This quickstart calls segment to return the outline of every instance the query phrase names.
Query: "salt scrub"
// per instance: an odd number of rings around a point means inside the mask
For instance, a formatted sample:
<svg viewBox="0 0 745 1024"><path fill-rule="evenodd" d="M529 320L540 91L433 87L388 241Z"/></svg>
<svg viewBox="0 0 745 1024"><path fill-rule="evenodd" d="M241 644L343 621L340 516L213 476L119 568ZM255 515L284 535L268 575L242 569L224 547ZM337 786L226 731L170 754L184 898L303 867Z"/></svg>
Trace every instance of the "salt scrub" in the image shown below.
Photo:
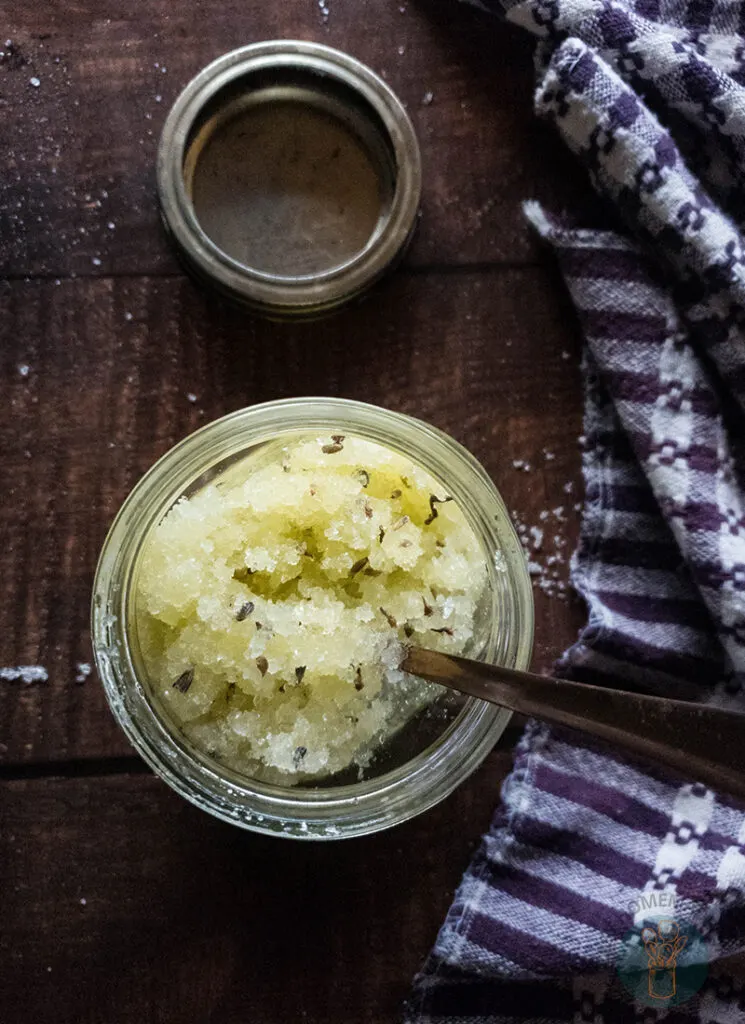
<svg viewBox="0 0 745 1024"><path fill-rule="evenodd" d="M282 784L367 765L388 737L437 694L438 689L401 672L398 666L406 639L451 653L478 652L477 615L487 584L485 553L458 505L429 474L386 447L360 439L336 435L302 440L287 448L276 445L268 458L242 460L220 480L176 504L156 528L143 551L136 602L139 642L151 686L194 745L238 771Z"/></svg>

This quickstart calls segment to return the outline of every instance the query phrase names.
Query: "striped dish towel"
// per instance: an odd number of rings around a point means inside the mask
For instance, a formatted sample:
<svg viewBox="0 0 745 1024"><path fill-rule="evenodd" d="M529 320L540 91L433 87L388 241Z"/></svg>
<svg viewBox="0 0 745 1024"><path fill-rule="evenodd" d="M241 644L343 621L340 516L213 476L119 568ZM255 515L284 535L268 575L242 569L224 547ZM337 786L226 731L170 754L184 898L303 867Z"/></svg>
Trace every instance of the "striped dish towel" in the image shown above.
<svg viewBox="0 0 745 1024"><path fill-rule="evenodd" d="M745 209L745 5L725 0L496 0L483 4L538 37L536 110L551 121L585 167L607 210L607 224L582 225L526 203L526 214L554 251L577 309L585 340L585 511L571 579L590 609L588 624L556 668L565 677L745 708L745 259L742 235ZM497 814L458 890L430 957L417 977L406 1012L408 1024L512 1022L745 1022L745 814L741 805L693 780L682 782L579 734L531 723L525 732Z"/></svg>

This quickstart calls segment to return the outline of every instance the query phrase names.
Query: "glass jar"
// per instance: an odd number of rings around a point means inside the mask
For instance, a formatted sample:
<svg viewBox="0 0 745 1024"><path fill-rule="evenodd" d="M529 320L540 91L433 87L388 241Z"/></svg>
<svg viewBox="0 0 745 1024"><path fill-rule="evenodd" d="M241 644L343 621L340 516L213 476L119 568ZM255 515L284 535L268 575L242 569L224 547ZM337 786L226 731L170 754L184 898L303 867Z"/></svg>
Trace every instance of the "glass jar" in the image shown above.
<svg viewBox="0 0 745 1024"><path fill-rule="evenodd" d="M333 839L368 834L406 820L439 802L476 769L504 730L510 718L509 711L467 697L450 703L442 715L428 718L425 743L402 749L375 774L352 782L285 787L263 783L229 769L194 747L158 707L150 692L135 641L134 601L139 560L146 539L179 497L193 493L244 458L304 435L343 433L376 442L400 453L430 473L455 498L483 548L489 581L481 647L473 656L523 670L529 665L533 638L532 592L523 552L502 500L482 467L462 446L436 428L408 416L358 402L327 398L301 398L271 402L238 411L207 425L178 443L147 472L125 501L104 543L93 585L92 626L95 660L113 713L141 757L178 793L221 819L255 831L303 839Z"/></svg>

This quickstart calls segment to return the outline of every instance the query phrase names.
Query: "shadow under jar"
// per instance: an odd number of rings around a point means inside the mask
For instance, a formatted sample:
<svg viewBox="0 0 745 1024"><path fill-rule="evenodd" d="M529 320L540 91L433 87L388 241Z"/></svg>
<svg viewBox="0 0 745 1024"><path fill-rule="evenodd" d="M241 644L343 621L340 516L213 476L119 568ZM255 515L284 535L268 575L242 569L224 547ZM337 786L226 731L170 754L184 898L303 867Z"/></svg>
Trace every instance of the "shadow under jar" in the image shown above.
<svg viewBox="0 0 745 1024"><path fill-rule="evenodd" d="M103 546L94 585L92 619L95 658L112 711L138 752L169 785L198 806L224 820L255 831L302 839L336 839L371 833L406 820L442 800L480 764L511 718L508 711L439 688L383 739L363 766L324 777L290 777L282 784L235 769L199 747L172 716L147 674L138 627L138 585L145 553L161 523L180 498L201 494L210 483L218 487L248 467L270 465L295 443L334 435L370 442L407 459L436 482L462 512L483 560L485 583L476 612L472 639L463 654L523 670L529 664L533 635L532 593L522 550L503 503L484 470L467 451L442 432L416 419L369 405L339 399L307 398L277 401L235 412L200 429L171 450L142 478L123 505Z"/></svg>

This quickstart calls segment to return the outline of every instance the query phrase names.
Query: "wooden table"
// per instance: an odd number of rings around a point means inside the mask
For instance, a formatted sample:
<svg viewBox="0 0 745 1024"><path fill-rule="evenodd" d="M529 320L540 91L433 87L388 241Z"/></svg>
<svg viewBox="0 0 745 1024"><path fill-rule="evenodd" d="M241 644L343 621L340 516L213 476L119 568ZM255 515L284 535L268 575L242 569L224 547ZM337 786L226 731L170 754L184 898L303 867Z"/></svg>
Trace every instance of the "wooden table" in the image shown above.
<svg viewBox="0 0 745 1024"><path fill-rule="evenodd" d="M586 182L548 130L533 120L530 41L452 0L325 0L224 0L214 3L10 0L0 45L0 119L4 167L0 184L0 364L2 369L0 555L0 665L44 667L48 681L27 683L0 673L0 869L2 873L0 1020L5 1024L156 1022L388 1022L396 1019L412 976L431 945L458 880L498 800L499 785L510 765L510 742L503 742L474 776L443 804L411 823L368 839L319 845L260 838L217 822L181 800L144 767L115 725L90 662L89 595L97 553L119 504L146 468L184 434L231 409L282 396L323 393L365 400L421 416L454 435L481 460L525 525L546 525L543 565L552 558L554 532L571 548L576 526L581 415L577 330L556 271L523 219L520 202L535 195L556 208L586 192ZM346 49L381 73L407 104L422 142L425 182L421 227L406 262L369 301L323 322L298 326L271 325L228 307L184 278L163 236L154 197L153 166L158 133L168 107L187 80L209 60L241 43L282 36L315 39ZM579 606L537 591L536 667L544 669L574 636L583 616ZM564 505L566 523L538 515Z"/></svg>

